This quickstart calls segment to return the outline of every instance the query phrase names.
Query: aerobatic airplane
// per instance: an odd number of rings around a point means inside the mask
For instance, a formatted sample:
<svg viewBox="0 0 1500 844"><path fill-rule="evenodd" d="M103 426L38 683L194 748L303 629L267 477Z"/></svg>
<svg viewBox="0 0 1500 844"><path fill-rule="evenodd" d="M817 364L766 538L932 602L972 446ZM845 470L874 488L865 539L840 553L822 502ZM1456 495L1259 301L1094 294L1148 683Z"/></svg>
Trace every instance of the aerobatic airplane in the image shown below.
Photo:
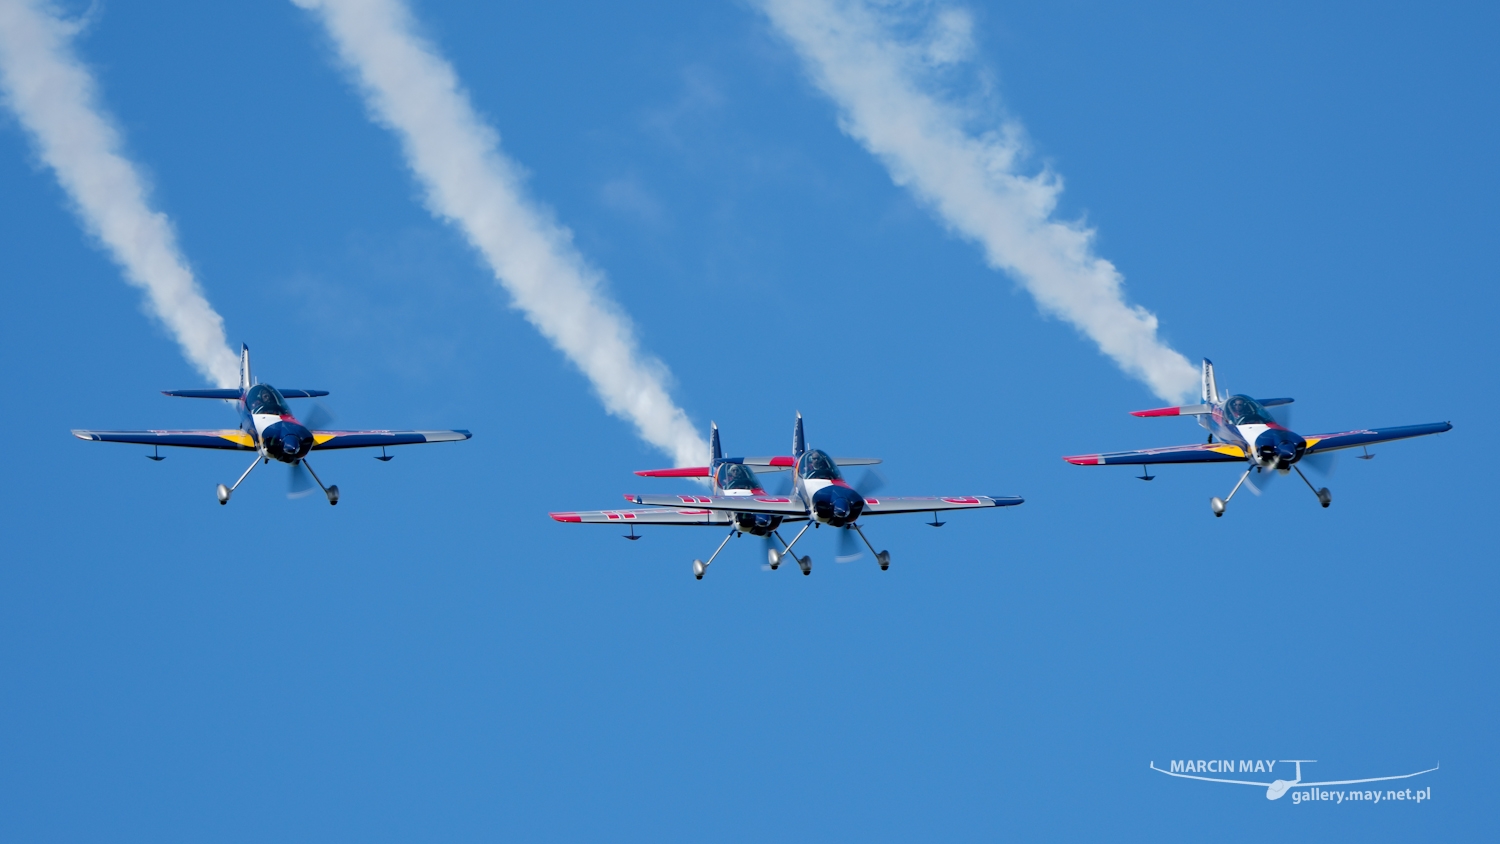
<svg viewBox="0 0 1500 844"><path fill-rule="evenodd" d="M875 550L863 533L857 519L867 516L1009 506L1024 503L1020 496L864 497L843 479L839 466L877 463L872 458L836 459L819 450L806 448L802 416L798 413L794 430L793 456L721 459L716 448L714 466L684 469L650 470L636 474L655 477L710 476L714 478L713 495L626 495L626 500L651 509L584 513L553 513L552 518L565 522L590 522L730 525L730 532L707 561L693 560L694 576L700 580L729 539L743 532L780 537L776 530L783 521L807 521L789 543L783 541L783 550L768 548L768 563L775 570L787 556L796 561L805 576L811 574L811 556L799 557L791 550L810 527L824 525L854 531L874 555L882 570L889 569L890 552ZM764 491L750 466L793 469L793 487L788 495L770 495ZM723 481L733 481L738 488L725 488Z"/></svg>
<svg viewBox="0 0 1500 844"><path fill-rule="evenodd" d="M253 450L257 457L232 486L217 485L217 497L222 506L256 466L273 459L291 466L293 487L305 482L300 475L304 469L324 492L331 506L339 502L338 486L325 486L312 470L306 459L311 450L382 447L382 454L375 459L389 461L383 449L390 446L467 440L472 436L467 430L399 431L380 430L352 431L314 430L320 426L310 418L306 425L292 414L286 399L326 396L328 391L279 389L252 379L248 346L242 346L239 388L163 391L168 396L234 401L242 422L237 429L187 430L112 431L73 430L73 435L84 440L212 449ZM147 457L160 461L159 448Z"/></svg>
<svg viewBox="0 0 1500 844"><path fill-rule="evenodd" d="M1148 467L1140 479L1151 480L1150 465L1177 463L1246 462L1245 472L1227 497L1210 499L1215 517L1222 517L1229 501L1253 473L1298 473L1325 509L1331 505L1331 495L1327 487L1315 488L1297 464L1338 450L1445 432L1453 427L1447 422L1376 429L1359 429L1331 434L1301 436L1279 423L1266 408L1292 404L1293 398L1255 399L1245 395L1219 394L1211 360L1202 360L1202 404L1135 411L1131 414L1140 417L1194 416L1210 432L1206 443L1143 450L1063 457L1074 465L1139 465ZM1359 459L1374 457L1366 451Z"/></svg>

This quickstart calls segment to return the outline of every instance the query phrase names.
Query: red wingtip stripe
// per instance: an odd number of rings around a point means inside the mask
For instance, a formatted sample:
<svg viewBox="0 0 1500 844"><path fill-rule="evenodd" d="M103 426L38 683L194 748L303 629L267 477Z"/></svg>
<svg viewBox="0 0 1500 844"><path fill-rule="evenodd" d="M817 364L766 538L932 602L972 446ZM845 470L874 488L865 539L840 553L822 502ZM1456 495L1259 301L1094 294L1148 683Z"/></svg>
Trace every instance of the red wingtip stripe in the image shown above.
<svg viewBox="0 0 1500 844"><path fill-rule="evenodd" d="M575 512L561 512L557 513L549 513L550 517L556 521L570 523L581 523L581 517Z"/></svg>
<svg viewBox="0 0 1500 844"><path fill-rule="evenodd" d="M1160 408L1136 411L1132 411L1131 415L1138 417L1153 417L1176 416L1180 415L1180 407L1168 407L1166 408Z"/></svg>
<svg viewBox="0 0 1500 844"><path fill-rule="evenodd" d="M795 458L786 456L778 456L772 458L769 465L776 467L793 467L796 463Z"/></svg>
<svg viewBox="0 0 1500 844"><path fill-rule="evenodd" d="M1091 455L1069 456L1062 457L1064 460L1074 465L1102 465L1103 463L1101 456L1097 454Z"/></svg>

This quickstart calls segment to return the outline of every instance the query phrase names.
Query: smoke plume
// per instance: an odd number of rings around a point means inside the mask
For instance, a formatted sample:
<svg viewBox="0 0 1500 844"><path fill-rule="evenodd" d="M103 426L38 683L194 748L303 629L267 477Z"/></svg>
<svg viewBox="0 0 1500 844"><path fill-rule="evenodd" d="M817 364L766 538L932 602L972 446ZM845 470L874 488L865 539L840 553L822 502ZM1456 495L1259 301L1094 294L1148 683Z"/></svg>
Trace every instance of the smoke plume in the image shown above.
<svg viewBox="0 0 1500 844"><path fill-rule="evenodd" d="M426 205L434 215L456 225L485 260L525 317L587 376L608 411L632 422L644 440L670 454L680 465L703 464L708 447L667 393L665 366L639 349L631 322L602 289L603 275L586 262L572 242L572 233L555 220L551 211L526 195L519 167L502 152L498 133L476 114L451 65L418 32L409 10L401 0L293 0L313 12L329 33L337 53L351 72L374 119L398 135L407 163L424 189Z"/></svg>
<svg viewBox="0 0 1500 844"><path fill-rule="evenodd" d="M841 129L883 162L895 183L909 190L955 232L980 244L991 267L1010 273L1033 296L1042 310L1074 325L1129 374L1145 382L1161 399L1176 402L1194 393L1199 375L1188 360L1162 342L1154 314L1125 300L1121 273L1108 261L1093 254L1093 231L1078 224L1051 219L1063 184L1048 170L1031 176L1020 170L1025 151L1019 124L998 118L991 98L959 95L950 83L967 69L973 75L972 19L964 9L943 3L864 0L757 0L771 23L799 54L814 84L838 106Z"/></svg>
<svg viewBox="0 0 1500 844"><path fill-rule="evenodd" d="M171 331L189 362L216 386L231 387L238 383L238 358L227 346L222 318L208 303L179 249L168 217L150 207L146 183L123 152L121 137L102 108L91 72L75 56L70 42L78 27L65 21L41 0L0 0L0 92L31 138L39 156L52 171L72 201L86 229L103 243L130 283L145 290L149 311Z"/></svg>

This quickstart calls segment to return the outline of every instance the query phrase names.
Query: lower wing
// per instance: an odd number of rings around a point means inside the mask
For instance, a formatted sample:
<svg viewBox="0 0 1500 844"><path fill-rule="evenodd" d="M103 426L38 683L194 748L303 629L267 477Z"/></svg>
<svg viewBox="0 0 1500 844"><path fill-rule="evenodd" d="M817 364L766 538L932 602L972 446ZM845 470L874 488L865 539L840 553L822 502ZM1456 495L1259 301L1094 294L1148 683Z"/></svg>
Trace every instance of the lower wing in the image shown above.
<svg viewBox="0 0 1500 844"><path fill-rule="evenodd" d="M1075 465L1109 465L1236 462L1246 459L1246 454L1240 447L1225 443L1196 444L1152 449L1063 457L1064 460Z"/></svg>
<svg viewBox="0 0 1500 844"><path fill-rule="evenodd" d="M1025 500L1018 496L970 496L966 497L876 497L866 498L863 514L867 516L947 510L1012 506L1022 504Z"/></svg>
<svg viewBox="0 0 1500 844"><path fill-rule="evenodd" d="M787 516L806 516L807 510L798 500L784 496L708 496L684 494L680 495L655 494L649 495L636 495L626 494L625 499L633 504L660 507L687 508Z"/></svg>
<svg viewBox="0 0 1500 844"><path fill-rule="evenodd" d="M612 510L565 512L554 512L549 514L553 520L564 523L609 524L696 525L729 525L733 520L732 514L708 509L683 509L675 510L651 508L638 510Z"/></svg>
<svg viewBox="0 0 1500 844"><path fill-rule="evenodd" d="M216 430L107 431L72 430L72 435L83 440L165 446L243 450L254 450L255 444L251 437L243 431L236 429Z"/></svg>
<svg viewBox="0 0 1500 844"><path fill-rule="evenodd" d="M371 430L367 431L314 431L314 450L325 450L349 448L378 447L443 442L454 442L470 439L472 435L466 430L393 431Z"/></svg>
<svg viewBox="0 0 1500 844"><path fill-rule="evenodd" d="M1448 432L1452 427L1451 423L1444 422L1419 425L1376 429L1364 429L1332 434L1306 436L1307 453L1317 453L1352 447L1362 446L1402 439Z"/></svg>

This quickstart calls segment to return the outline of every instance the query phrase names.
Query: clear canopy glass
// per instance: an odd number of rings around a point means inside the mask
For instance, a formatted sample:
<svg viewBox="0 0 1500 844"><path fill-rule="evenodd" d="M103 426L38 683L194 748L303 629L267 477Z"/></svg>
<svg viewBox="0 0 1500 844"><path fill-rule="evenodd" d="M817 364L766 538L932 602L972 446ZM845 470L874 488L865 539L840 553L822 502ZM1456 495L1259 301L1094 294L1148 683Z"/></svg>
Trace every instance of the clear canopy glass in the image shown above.
<svg viewBox="0 0 1500 844"><path fill-rule="evenodd" d="M1252 398L1242 395L1233 395L1224 404L1225 420L1234 425L1255 424L1273 424L1274 420L1263 406Z"/></svg>
<svg viewBox="0 0 1500 844"><path fill-rule="evenodd" d="M248 408L252 414L290 415L290 411L283 397L273 388L268 385L257 385L248 391L246 399Z"/></svg>
<svg viewBox="0 0 1500 844"><path fill-rule="evenodd" d="M836 464L826 453L816 450L809 450L800 458L797 469L798 476L805 480L841 480L842 477Z"/></svg>

